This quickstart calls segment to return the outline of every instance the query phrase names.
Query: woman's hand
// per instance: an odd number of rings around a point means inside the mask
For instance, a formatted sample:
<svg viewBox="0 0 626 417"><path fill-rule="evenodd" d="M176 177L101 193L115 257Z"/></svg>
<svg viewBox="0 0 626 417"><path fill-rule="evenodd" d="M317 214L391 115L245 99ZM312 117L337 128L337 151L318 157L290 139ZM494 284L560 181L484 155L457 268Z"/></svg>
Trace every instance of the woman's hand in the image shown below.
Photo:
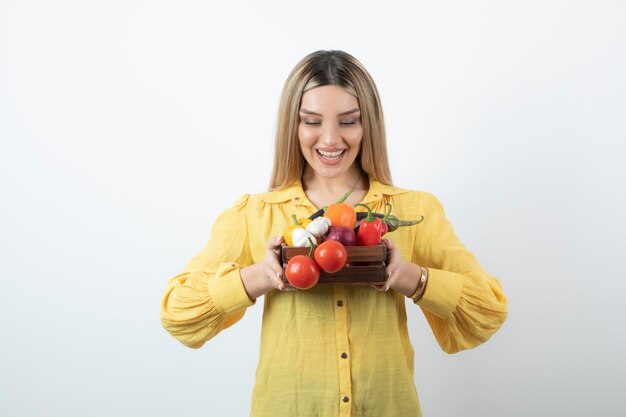
<svg viewBox="0 0 626 417"><path fill-rule="evenodd" d="M392 288L406 296L409 297L416 291L422 269L418 265L405 261L402 257L398 249L391 239L383 238L382 241L386 244L388 252L388 262L386 270L387 276L387 280L381 284L371 284L375 289L382 292L387 291Z"/></svg>
<svg viewBox="0 0 626 417"><path fill-rule="evenodd" d="M284 273L280 261L280 247L284 240L282 236L275 236L270 238L266 247L266 255L263 261L240 270L242 281L250 299L253 300L262 295L274 289L278 289L282 291L292 291L297 289L287 283L284 283L282 279Z"/></svg>
<svg viewBox="0 0 626 417"><path fill-rule="evenodd" d="M283 236L274 236L269 239L266 249L266 256L261 263L262 267L262 276L267 281L269 289L277 289L284 291L296 290L296 288L287 283L283 283L283 278L284 270L283 270L280 258L280 248L284 240Z"/></svg>

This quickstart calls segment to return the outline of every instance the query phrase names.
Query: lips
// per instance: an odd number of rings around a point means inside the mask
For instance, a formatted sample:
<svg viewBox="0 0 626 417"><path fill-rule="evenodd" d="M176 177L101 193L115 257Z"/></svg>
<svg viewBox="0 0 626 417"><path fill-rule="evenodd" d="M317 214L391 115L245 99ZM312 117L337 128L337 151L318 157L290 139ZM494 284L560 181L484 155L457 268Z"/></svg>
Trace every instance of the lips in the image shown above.
<svg viewBox="0 0 626 417"><path fill-rule="evenodd" d="M321 162L326 165L336 165L341 162L347 151L346 149L330 151L317 149L316 153Z"/></svg>
<svg viewBox="0 0 626 417"><path fill-rule="evenodd" d="M328 159L334 159L340 156L344 151L345 153L345 149L334 151L324 151L326 150L317 149L317 152L322 156Z"/></svg>

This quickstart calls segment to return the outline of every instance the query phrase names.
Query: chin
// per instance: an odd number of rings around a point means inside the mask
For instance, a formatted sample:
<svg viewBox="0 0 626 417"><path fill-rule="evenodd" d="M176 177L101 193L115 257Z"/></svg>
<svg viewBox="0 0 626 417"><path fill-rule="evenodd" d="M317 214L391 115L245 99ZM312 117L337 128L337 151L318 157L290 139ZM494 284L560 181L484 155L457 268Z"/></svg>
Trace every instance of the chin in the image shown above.
<svg viewBox="0 0 626 417"><path fill-rule="evenodd" d="M316 174L326 178L334 178L339 176L347 172L351 165L348 167L340 167L312 166L312 167Z"/></svg>

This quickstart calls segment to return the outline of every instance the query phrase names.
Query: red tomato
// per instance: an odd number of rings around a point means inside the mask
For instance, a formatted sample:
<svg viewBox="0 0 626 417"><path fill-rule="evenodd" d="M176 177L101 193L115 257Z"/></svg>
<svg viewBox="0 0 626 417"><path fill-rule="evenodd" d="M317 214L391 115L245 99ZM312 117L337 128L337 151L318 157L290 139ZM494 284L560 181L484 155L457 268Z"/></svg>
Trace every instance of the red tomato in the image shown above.
<svg viewBox="0 0 626 417"><path fill-rule="evenodd" d="M285 270L285 274L287 279L293 287L300 289L308 289L314 286L318 282L320 275L320 267L311 257L304 255L296 255L289 261Z"/></svg>
<svg viewBox="0 0 626 417"><path fill-rule="evenodd" d="M341 243L334 240L327 240L317 247L314 253L315 260L321 268L323 270L328 273L332 273L337 272L345 266L348 257L346 247Z"/></svg>

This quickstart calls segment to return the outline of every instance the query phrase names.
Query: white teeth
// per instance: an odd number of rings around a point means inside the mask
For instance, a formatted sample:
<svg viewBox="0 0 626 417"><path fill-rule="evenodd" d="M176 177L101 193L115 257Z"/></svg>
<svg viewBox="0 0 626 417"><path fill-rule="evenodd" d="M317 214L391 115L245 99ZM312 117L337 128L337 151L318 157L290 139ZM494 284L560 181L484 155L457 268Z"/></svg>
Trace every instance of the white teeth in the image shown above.
<svg viewBox="0 0 626 417"><path fill-rule="evenodd" d="M344 151L344 150L333 152L329 152L318 150L319 153L323 156L329 159L335 159L339 157Z"/></svg>

